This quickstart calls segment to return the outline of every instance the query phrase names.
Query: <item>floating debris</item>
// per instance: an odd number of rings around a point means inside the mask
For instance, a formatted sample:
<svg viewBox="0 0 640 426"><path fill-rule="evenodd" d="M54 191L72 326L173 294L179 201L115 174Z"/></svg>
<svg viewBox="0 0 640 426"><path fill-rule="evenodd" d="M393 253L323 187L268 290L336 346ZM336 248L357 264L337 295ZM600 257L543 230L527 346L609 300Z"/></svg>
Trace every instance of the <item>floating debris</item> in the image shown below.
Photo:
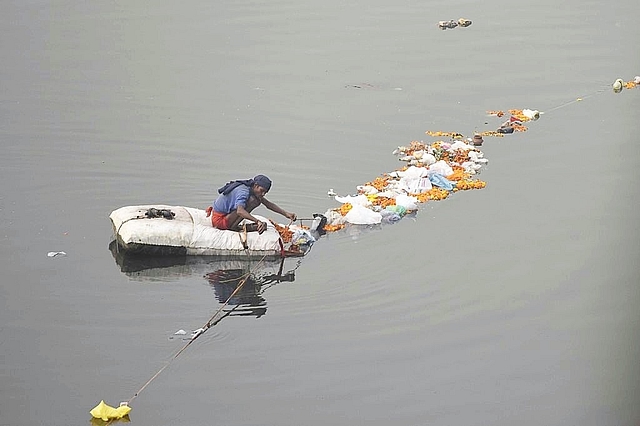
<svg viewBox="0 0 640 426"><path fill-rule="evenodd" d="M345 85L345 88L366 89L379 89L379 87L369 83L361 83L357 84L351 84Z"/></svg>
<svg viewBox="0 0 640 426"><path fill-rule="evenodd" d="M622 79L616 79L612 86L614 93L619 93L624 89L632 89L637 87L640 86L640 76L635 76L634 79L626 82Z"/></svg>
<svg viewBox="0 0 640 426"><path fill-rule="evenodd" d="M454 20L450 20L448 21L439 21L438 25L440 29L444 30L448 29L452 29L457 27L458 26L458 22Z"/></svg>
<svg viewBox="0 0 640 426"><path fill-rule="evenodd" d="M439 21L438 23L438 27L443 30L455 28L459 26L464 28L469 27L472 23L472 21L468 19L462 18L457 19L459 20L449 20Z"/></svg>
<svg viewBox="0 0 640 426"><path fill-rule="evenodd" d="M48 252L47 256L50 257L63 257L67 255L66 252L62 251L55 252L51 251L53 252Z"/></svg>
<svg viewBox="0 0 640 426"><path fill-rule="evenodd" d="M90 411L90 413L94 418L103 420L105 422L124 418L128 415L131 410L127 402L121 402L119 407L115 408L108 405L102 399L99 404Z"/></svg>
<svg viewBox="0 0 640 426"><path fill-rule="evenodd" d="M391 172L385 173L362 185L356 187L356 194L333 198L341 204L338 208L330 209L322 215L328 219L323 231L333 232L343 228L346 224L367 225L385 223L395 223L407 214L416 211L421 203L425 203L431 200L441 200L446 198L452 193L462 190L481 189L487 185L484 181L472 178L488 161L475 145L458 139L464 137L461 133L432 132L436 134L447 134L451 136L451 142L439 141L429 144L419 141L413 141L407 146L399 146L392 152L408 165ZM283 230L283 239L290 238L290 228L287 233ZM478 133L474 143L478 143L483 137ZM280 232L282 227L275 225ZM474 139L468 138L472 143Z"/></svg>
<svg viewBox="0 0 640 426"><path fill-rule="evenodd" d="M613 84L613 91L616 93L618 93L622 91L624 85L624 81L621 79L617 79Z"/></svg>
<svg viewBox="0 0 640 426"><path fill-rule="evenodd" d="M475 133L473 139L469 139L469 143L470 141L472 145L477 146L481 146L484 142L481 134Z"/></svg>
<svg viewBox="0 0 640 426"><path fill-rule="evenodd" d="M332 188L326 194L341 203L340 207L327 210L322 216L326 221L322 228L323 232L334 232L343 228L348 224L367 224L394 223L408 213L418 209L418 204L447 198L451 194L462 190L479 189L486 187L486 182L472 178L488 161L478 147L482 146L484 142L483 137L499 137L528 130L526 123L539 120L544 113L537 109L488 110L486 114L500 118L509 117L496 130L479 132L474 132L473 137L465 138L464 134L457 132L433 131L429 130L424 133L430 136L440 138L450 138L448 142L440 140L430 144L419 141L413 141L407 146L399 146L391 152L407 165L393 172L385 173L371 181L356 187L357 194L339 197ZM632 81L625 82L618 78L613 85L614 91L640 87L640 76L635 76ZM439 26L443 29L469 26L472 22L462 18L457 21L440 21ZM283 226L275 224L284 241L291 241L295 226ZM554 110L582 100L578 99L555 108Z"/></svg>

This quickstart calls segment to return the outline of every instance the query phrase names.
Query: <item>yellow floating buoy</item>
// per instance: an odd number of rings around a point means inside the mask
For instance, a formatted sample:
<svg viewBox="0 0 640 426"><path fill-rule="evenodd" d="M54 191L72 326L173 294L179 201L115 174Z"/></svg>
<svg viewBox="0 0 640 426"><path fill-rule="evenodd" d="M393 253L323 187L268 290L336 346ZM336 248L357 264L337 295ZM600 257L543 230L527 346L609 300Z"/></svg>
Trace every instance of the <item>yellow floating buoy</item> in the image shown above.
<svg viewBox="0 0 640 426"><path fill-rule="evenodd" d="M94 418L104 420L102 421L107 421L116 419L120 419L127 415L131 410L127 403L123 403L117 408L112 407L108 405L102 400L99 404L90 411L90 413Z"/></svg>

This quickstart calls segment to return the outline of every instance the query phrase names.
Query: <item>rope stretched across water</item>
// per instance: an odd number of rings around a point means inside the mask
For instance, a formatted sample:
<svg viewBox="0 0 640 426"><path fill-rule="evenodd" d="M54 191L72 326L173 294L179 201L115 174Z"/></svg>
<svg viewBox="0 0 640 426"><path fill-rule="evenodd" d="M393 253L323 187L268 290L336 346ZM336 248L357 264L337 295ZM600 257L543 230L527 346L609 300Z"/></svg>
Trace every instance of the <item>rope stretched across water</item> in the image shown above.
<svg viewBox="0 0 640 426"><path fill-rule="evenodd" d="M231 300L241 289L249 278L251 273L247 273L245 277L240 282L236 288L223 304L201 328L196 331L194 336L181 348L171 357L169 361L154 374L130 399L126 401L127 406L157 377L183 352L199 337L203 334L210 328L214 326L218 323L225 317L230 314L231 311L216 320L216 318L221 311L228 305ZM256 265L260 265L265 260L266 256L265 254Z"/></svg>

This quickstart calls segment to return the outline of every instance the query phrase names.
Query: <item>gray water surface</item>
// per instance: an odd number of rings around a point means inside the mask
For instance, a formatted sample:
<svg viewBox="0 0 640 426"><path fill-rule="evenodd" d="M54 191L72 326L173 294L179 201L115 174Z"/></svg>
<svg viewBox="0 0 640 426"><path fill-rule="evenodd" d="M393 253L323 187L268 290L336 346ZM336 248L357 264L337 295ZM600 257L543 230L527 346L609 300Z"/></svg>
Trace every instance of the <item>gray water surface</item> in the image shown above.
<svg viewBox="0 0 640 426"><path fill-rule="evenodd" d="M201 336L132 401L131 422L138 425L425 425L638 425L640 421L638 185L640 89L611 92L613 80L639 75L637 2L414 2L299 2L283 0L154 4L139 2L7 1L0 16L0 214L0 425L87 425L90 409L103 399L112 406L129 399L186 343L172 333L201 327L216 312L228 292L205 277L223 268L218 263L168 264L133 271L122 267L108 248L113 236L108 214L120 206L154 203L206 208L224 182L264 172L275 181L269 199L304 217L339 205L325 194L330 187L341 195L401 165L390 152L415 140L432 141L426 130L463 132L493 130L501 123L485 111L530 108L546 113L524 133L485 139L483 150L490 162L481 174L488 187L423 205L416 216L376 229L351 229L323 237L304 260L288 259L283 271L295 271L295 280L261 288L260 315L231 315ZM474 21L471 27L440 31L436 22L463 17ZM66 251L66 257L47 258L48 251Z"/></svg>

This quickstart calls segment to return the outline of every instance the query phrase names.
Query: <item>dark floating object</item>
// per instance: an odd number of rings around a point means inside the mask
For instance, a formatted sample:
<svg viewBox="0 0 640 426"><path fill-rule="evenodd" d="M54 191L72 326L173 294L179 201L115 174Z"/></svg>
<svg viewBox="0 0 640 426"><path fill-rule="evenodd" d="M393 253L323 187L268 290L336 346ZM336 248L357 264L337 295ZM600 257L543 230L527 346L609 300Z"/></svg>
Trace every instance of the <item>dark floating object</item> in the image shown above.
<svg viewBox="0 0 640 426"><path fill-rule="evenodd" d="M447 21L439 21L438 26L443 30L448 29L452 29L457 27L458 25L458 23L454 20L451 20Z"/></svg>

